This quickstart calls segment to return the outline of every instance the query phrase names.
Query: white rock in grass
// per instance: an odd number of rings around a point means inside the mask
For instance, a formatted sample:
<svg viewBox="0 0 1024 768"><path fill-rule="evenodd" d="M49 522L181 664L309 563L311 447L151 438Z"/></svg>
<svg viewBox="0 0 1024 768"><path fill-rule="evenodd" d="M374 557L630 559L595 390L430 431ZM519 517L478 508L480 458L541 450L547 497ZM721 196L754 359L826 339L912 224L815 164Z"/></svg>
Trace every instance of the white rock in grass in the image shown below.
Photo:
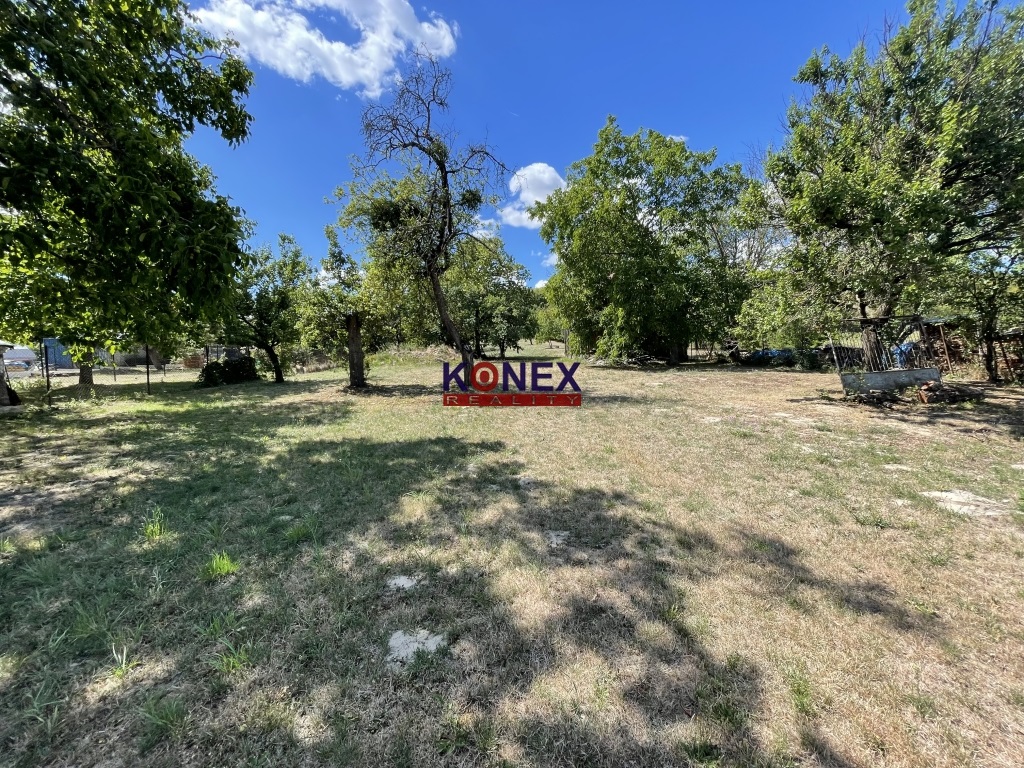
<svg viewBox="0 0 1024 768"><path fill-rule="evenodd" d="M770 415L778 418L789 419L793 418L793 414L785 412L775 412Z"/></svg>
<svg viewBox="0 0 1024 768"><path fill-rule="evenodd" d="M718 423L722 421L722 418L718 417L705 417L701 420L707 423Z"/></svg>
<svg viewBox="0 0 1024 768"><path fill-rule="evenodd" d="M1010 468L1020 471L1024 471L1024 464L1015 464L1010 466L1012 467Z"/></svg>
<svg viewBox="0 0 1024 768"><path fill-rule="evenodd" d="M550 548L559 548L565 545L569 535L569 531L545 531L545 537Z"/></svg>
<svg viewBox="0 0 1024 768"><path fill-rule="evenodd" d="M909 466L900 464L885 464L882 468L887 471L913 471L913 468Z"/></svg>
<svg viewBox="0 0 1024 768"><path fill-rule="evenodd" d="M955 513L973 517L984 517L999 516L1008 514L1008 510L1002 503L981 497L969 492L961 490L939 491L923 492L922 495L936 500L939 506Z"/></svg>
<svg viewBox="0 0 1024 768"><path fill-rule="evenodd" d="M422 650L431 654L446 644L443 636L431 633L424 629L418 629L411 633L400 631L394 632L389 639L389 652L387 660L392 669L399 669L414 658L417 652Z"/></svg>
<svg viewBox="0 0 1024 768"><path fill-rule="evenodd" d="M419 582L419 577L399 575L389 579L387 583L388 587L394 590L409 590L416 586Z"/></svg>

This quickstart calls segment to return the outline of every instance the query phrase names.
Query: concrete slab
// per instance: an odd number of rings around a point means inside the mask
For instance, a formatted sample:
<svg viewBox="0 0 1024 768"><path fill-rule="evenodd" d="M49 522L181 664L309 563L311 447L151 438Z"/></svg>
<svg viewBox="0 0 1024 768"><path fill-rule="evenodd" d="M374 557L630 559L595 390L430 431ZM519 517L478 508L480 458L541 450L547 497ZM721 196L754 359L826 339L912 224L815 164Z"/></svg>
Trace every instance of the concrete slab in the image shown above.
<svg viewBox="0 0 1024 768"><path fill-rule="evenodd" d="M941 380L939 370L935 368L922 368L872 372L846 373L840 374L841 381L844 391L855 393L867 393L873 390L880 391L889 391L918 386L928 382L937 382Z"/></svg>

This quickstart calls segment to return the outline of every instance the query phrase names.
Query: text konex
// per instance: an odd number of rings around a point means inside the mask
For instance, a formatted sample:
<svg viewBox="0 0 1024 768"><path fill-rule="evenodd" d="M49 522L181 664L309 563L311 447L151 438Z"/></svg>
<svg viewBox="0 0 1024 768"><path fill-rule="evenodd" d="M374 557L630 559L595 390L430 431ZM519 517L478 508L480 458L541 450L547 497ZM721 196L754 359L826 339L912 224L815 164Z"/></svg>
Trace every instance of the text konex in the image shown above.
<svg viewBox="0 0 1024 768"><path fill-rule="evenodd" d="M447 363L443 363L443 404L454 406L580 406L582 399L581 391L574 377L580 363L570 364L545 362L517 363L503 362L500 368L492 362L477 362L468 372L464 362L453 368ZM561 376L556 385L556 375Z"/></svg>

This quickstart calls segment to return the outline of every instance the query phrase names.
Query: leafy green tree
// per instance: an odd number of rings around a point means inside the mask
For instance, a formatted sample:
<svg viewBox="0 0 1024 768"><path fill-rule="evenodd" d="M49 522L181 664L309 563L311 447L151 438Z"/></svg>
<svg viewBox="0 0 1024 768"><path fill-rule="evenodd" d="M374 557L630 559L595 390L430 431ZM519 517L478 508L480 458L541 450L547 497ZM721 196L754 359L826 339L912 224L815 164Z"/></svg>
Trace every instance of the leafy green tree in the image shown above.
<svg viewBox="0 0 1024 768"><path fill-rule="evenodd" d="M403 344L422 347L445 343L445 332L440 322L432 292L428 282L393 259L377 256L371 248L363 263L364 275L361 294L370 324L370 334L368 338L368 349L377 350L393 344L400 349Z"/></svg>
<svg viewBox="0 0 1024 768"><path fill-rule="evenodd" d="M224 338L227 343L254 347L265 353L273 370L275 383L283 383L288 349L297 344L301 338L299 300L311 277L311 270L301 249L292 236L281 234L279 238L279 254L276 258L269 247L257 248L252 262L237 274L233 295L224 316Z"/></svg>
<svg viewBox="0 0 1024 768"><path fill-rule="evenodd" d="M639 350L668 349L671 363L684 358L688 343L713 337L728 327L729 312L720 311L730 302L729 264L716 250L711 228L735 205L746 182L738 166L713 167L716 152L691 152L684 143L648 129L626 136L611 116L599 133L592 155L570 166L568 185L532 207L530 213L542 221L541 235L560 256L555 278L549 284L555 303L583 344L593 341L599 354L618 359Z"/></svg>
<svg viewBox="0 0 1024 768"><path fill-rule="evenodd" d="M336 229L329 226L325 230L328 241L328 256L322 260L322 271L318 278L300 284L297 294L298 325L302 342L307 346L327 353L336 359L344 359L349 369L350 387L359 388L366 386L366 370L363 346L363 327L366 311L361 291L363 280L358 264L341 249Z"/></svg>
<svg viewBox="0 0 1024 768"><path fill-rule="evenodd" d="M809 285L819 286L819 297L864 319L864 342L869 361L880 343L872 317L886 317L918 308L949 260L991 250L1007 250L1020 240L1024 223L1024 29L1024 7L1001 8L997 0L972 0L960 5L929 0L911 0L907 24L887 31L875 51L862 42L845 60L825 49L811 56L795 79L809 90L805 102L792 104L788 116L789 134L784 147L769 158L765 171L778 195L779 211L798 240L788 266Z"/></svg>
<svg viewBox="0 0 1024 768"><path fill-rule="evenodd" d="M534 289L537 304L536 317L537 322L536 337L543 341L554 341L565 342L565 335L568 330L568 325L550 298L548 285Z"/></svg>
<svg viewBox="0 0 1024 768"><path fill-rule="evenodd" d="M25 340L52 332L72 342L109 342L123 336L140 339L169 333L180 319L192 320L220 305L245 257L240 245L246 229L237 209L214 191L212 175L181 149L183 142L199 124L213 129L233 145L247 138L251 119L242 103L253 77L228 44L197 30L182 0L125 0L116 4L99 0L5 0L0 9L0 295L12 300L0 319L4 333Z"/></svg>
<svg viewBox="0 0 1024 768"><path fill-rule="evenodd" d="M753 286L750 294L743 304L734 330L737 341L746 348L777 347L807 349L818 345L836 325L837 318L827 318L802 300L803 296L793 274L786 270L763 270L750 275Z"/></svg>
<svg viewBox="0 0 1024 768"><path fill-rule="evenodd" d="M362 127L367 146L367 159L357 171L358 178L348 189L349 202L340 220L343 226L354 227L382 258L390 260L392 268L424 277L429 285L443 327L450 343L459 350L465 363L472 366L473 348L465 343L450 311L442 283L460 241L474 237L478 213L487 199L486 190L505 169L486 145L481 143L458 146L455 134L439 122L450 106L451 74L429 55L420 53L401 79L390 103L372 104L363 112ZM382 171L381 165L396 160L404 167L404 176L395 179Z"/></svg>
<svg viewBox="0 0 1024 768"><path fill-rule="evenodd" d="M489 322L484 333L485 342L498 348L500 358L504 360L508 348L519 349L519 342L525 338L534 338L538 329L537 310L540 303L535 292L518 279L504 284L487 298L486 305Z"/></svg>
<svg viewBox="0 0 1024 768"><path fill-rule="evenodd" d="M483 357L485 344L498 347L500 356L504 358L507 348L517 346L519 341L535 332L534 310L536 303L533 293L527 286L529 272L508 254L499 237L464 240L457 245L453 263L445 277L443 285L452 307L453 321L467 339L472 339L474 357Z"/></svg>
<svg viewBox="0 0 1024 768"><path fill-rule="evenodd" d="M1024 304L1024 254L1017 250L1011 251L987 250L951 259L938 282L938 292L946 306L957 312L974 317L983 351L983 361L989 381L995 382L999 379L996 346L1001 332L1020 320Z"/></svg>

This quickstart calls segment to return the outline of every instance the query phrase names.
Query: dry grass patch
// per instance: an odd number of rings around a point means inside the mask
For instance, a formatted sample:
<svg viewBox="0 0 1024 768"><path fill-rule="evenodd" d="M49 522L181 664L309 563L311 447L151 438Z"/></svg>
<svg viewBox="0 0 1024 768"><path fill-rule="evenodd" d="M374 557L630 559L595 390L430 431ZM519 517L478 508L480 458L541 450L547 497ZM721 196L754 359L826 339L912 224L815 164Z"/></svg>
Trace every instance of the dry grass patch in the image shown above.
<svg viewBox="0 0 1024 768"><path fill-rule="evenodd" d="M875 410L841 403L831 375L694 366L650 370L580 369L583 409L457 409L440 407L438 364L427 358L379 360L369 392L349 393L334 373L315 374L284 386L252 385L202 392L170 386L158 397L58 403L56 410L12 419L0 466L0 752L10 764L233 765L491 765L993 766L1014 764L1024 740L1024 527L1019 522L1024 401L1019 390L993 390L982 405ZM973 517L950 511L927 493L956 490L999 502L1009 514ZM388 666L389 638L420 631L445 641L405 663ZM395 588L399 576L417 579L412 588Z"/></svg>

